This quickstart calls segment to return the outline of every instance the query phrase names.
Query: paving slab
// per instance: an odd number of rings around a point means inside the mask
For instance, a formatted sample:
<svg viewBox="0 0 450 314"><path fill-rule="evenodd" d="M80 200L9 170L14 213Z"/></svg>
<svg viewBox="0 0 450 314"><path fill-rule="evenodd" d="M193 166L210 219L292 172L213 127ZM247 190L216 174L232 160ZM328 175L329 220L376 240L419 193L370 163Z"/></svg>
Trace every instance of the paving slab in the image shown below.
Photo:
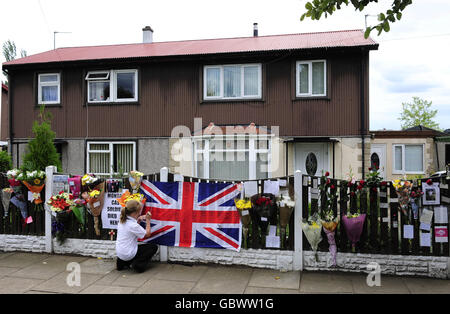
<svg viewBox="0 0 450 314"><path fill-rule="evenodd" d="M261 287L270 288L293 289L299 289L300 283L300 271L281 272L276 270L262 269L254 269L252 275L248 284L249 287Z"/></svg>
<svg viewBox="0 0 450 314"><path fill-rule="evenodd" d="M162 267L160 267L159 271L155 274L155 278L163 280L188 281L198 281L205 274L209 267L202 265L196 265L190 266L175 264L166 264Z"/></svg>
<svg viewBox="0 0 450 314"><path fill-rule="evenodd" d="M0 269L0 278L1 278L8 275L12 274L20 270L20 268L10 267L5 267L1 266Z"/></svg>
<svg viewBox="0 0 450 314"><path fill-rule="evenodd" d="M244 294L268 294L266 295L275 294L298 294L300 293L298 289L285 289L275 288L255 287L250 287L250 286L245 289Z"/></svg>
<svg viewBox="0 0 450 314"><path fill-rule="evenodd" d="M237 267L226 267L210 266L208 269L192 290L191 293L208 294L240 294L244 293L253 271L251 268Z"/></svg>
<svg viewBox="0 0 450 314"><path fill-rule="evenodd" d="M80 294L131 294L135 292L136 288L132 287L111 286L106 286L102 285L92 284L92 285L81 291Z"/></svg>
<svg viewBox="0 0 450 314"><path fill-rule="evenodd" d="M352 283L351 279L353 276L348 277L344 275L339 275L331 273L307 272L303 272L301 275L300 285L300 289L299 289L301 293L352 293L354 292Z"/></svg>
<svg viewBox="0 0 450 314"><path fill-rule="evenodd" d="M7 267L17 267L19 268L26 267L35 263L41 261L45 259L49 256L48 254L36 253L27 253L19 252L21 253L16 253L8 255L1 259L0 260L0 266Z"/></svg>
<svg viewBox="0 0 450 314"><path fill-rule="evenodd" d="M411 293L418 294L427 294L431 293L436 294L442 293L443 294L450 294L450 280L441 279L423 278L404 278L403 280L406 286Z"/></svg>
<svg viewBox="0 0 450 314"><path fill-rule="evenodd" d="M6 277L0 278L0 294L21 294L35 287L41 283L43 282L43 280L12 277Z"/></svg>
<svg viewBox="0 0 450 314"><path fill-rule="evenodd" d="M62 293L71 293L69 294L79 293L80 291L85 289L102 277L100 275L81 273L80 276L80 286L69 286L67 283L67 277L71 272L63 272L40 284L34 287L33 286L33 290L42 291Z"/></svg>
<svg viewBox="0 0 450 314"><path fill-rule="evenodd" d="M132 270L129 269L120 271L114 270L107 274L107 278L103 277L97 284L103 284L106 280L110 280L110 285L115 286L135 287L136 288L141 286L154 276L154 274L148 271L141 273L137 273Z"/></svg>
<svg viewBox="0 0 450 314"><path fill-rule="evenodd" d="M107 274L109 273L116 268L116 264L115 260L111 259L97 259L99 258L92 259L92 258L84 261L80 263L82 273L97 274Z"/></svg>
<svg viewBox="0 0 450 314"><path fill-rule="evenodd" d="M367 283L367 276L362 275L360 278L356 277L352 278L352 281L354 289L354 293L359 294L407 294L411 293L401 277L397 277L383 276L380 277L380 286L375 285L371 287Z"/></svg>
<svg viewBox="0 0 450 314"><path fill-rule="evenodd" d="M178 281L159 279L154 278L149 280L136 291L137 294L186 294L190 292L195 285L197 283L193 281Z"/></svg>
<svg viewBox="0 0 450 314"><path fill-rule="evenodd" d="M6 252L0 251L0 259L10 256L16 253L14 252Z"/></svg>

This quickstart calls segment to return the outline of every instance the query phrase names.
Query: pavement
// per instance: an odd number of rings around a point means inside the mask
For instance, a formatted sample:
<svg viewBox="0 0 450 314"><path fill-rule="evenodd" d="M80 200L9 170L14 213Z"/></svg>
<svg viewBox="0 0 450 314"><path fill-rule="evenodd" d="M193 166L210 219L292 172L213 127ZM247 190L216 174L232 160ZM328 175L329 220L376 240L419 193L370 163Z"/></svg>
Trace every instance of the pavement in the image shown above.
<svg viewBox="0 0 450 314"><path fill-rule="evenodd" d="M146 272L138 274L130 270L116 271L115 260L77 256L16 252L0 252L0 294L259 294L316 294L320 293L343 294L370 294L374 293L391 294L450 294L450 280L410 277L397 277L381 275L381 286L369 287L366 282L367 274L361 273L295 271L285 272L274 270L235 266L210 265L198 264L193 265L153 262ZM79 265L80 277L76 276L74 269L67 266ZM79 277L79 285L73 283Z"/></svg>

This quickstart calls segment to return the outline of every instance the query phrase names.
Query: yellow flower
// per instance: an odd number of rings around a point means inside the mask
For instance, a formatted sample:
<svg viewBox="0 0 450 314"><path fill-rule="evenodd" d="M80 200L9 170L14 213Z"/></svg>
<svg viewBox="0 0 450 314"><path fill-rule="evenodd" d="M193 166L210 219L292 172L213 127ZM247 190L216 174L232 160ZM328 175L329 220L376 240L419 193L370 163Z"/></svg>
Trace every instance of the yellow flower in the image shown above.
<svg viewBox="0 0 450 314"><path fill-rule="evenodd" d="M89 192L89 196L92 198L95 198L100 195L100 191L96 190L92 190L94 191Z"/></svg>
<svg viewBox="0 0 450 314"><path fill-rule="evenodd" d="M38 183L39 185L41 181L40 180L40 179L35 179L34 182L34 184L38 185Z"/></svg>
<svg viewBox="0 0 450 314"><path fill-rule="evenodd" d="M321 226L314 221L313 221L311 225L311 228L316 229L320 228Z"/></svg>
<svg viewBox="0 0 450 314"><path fill-rule="evenodd" d="M236 208L241 209L250 209L252 207L251 202L250 200L246 200L242 199L242 200L235 201Z"/></svg>

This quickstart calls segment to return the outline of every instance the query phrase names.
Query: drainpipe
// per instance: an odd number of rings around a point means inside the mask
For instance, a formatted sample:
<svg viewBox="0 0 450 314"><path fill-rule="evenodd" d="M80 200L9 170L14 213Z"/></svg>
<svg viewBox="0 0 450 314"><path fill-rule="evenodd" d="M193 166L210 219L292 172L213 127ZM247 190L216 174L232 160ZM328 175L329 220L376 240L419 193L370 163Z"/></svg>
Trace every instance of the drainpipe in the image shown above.
<svg viewBox="0 0 450 314"><path fill-rule="evenodd" d="M13 101L12 103L13 88L10 88L14 85L13 80L13 75L6 70L3 70L6 72L8 79L8 111L9 118L8 116L9 122L9 142L10 140L9 147L9 151L11 155L12 157L13 155L14 133L13 130Z"/></svg>
<svg viewBox="0 0 450 314"><path fill-rule="evenodd" d="M361 129L362 151L362 179L366 178L365 177L365 123L364 96L365 96L364 89L364 72L365 74L364 67L364 49L362 49L361 58L360 80L360 95L361 117Z"/></svg>

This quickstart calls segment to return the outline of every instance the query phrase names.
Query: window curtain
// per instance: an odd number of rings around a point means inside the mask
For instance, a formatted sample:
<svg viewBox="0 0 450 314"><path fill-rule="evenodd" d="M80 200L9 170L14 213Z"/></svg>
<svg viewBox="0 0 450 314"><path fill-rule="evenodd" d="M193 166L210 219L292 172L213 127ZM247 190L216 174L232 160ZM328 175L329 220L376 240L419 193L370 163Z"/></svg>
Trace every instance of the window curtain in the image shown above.
<svg viewBox="0 0 450 314"><path fill-rule="evenodd" d="M319 94L324 94L325 92L324 79L325 74L324 71L324 62L313 62L312 65L312 94L316 95Z"/></svg>
<svg viewBox="0 0 450 314"><path fill-rule="evenodd" d="M423 146L421 145L405 145L405 171L416 172L422 172L423 170Z"/></svg>
<svg viewBox="0 0 450 314"><path fill-rule="evenodd" d="M210 178L214 179L235 180L244 180L248 179L249 175L249 156L248 152L236 152L230 153L218 152L214 152L210 154L210 162L209 166Z"/></svg>
<svg viewBox="0 0 450 314"><path fill-rule="evenodd" d="M224 69L224 97L240 97L241 95L241 67L235 66L225 66Z"/></svg>
<svg viewBox="0 0 450 314"><path fill-rule="evenodd" d="M253 67L244 67L244 96L252 96L257 95L259 94L258 87L258 76L259 72L258 70L259 68L255 66L251 66Z"/></svg>
<svg viewBox="0 0 450 314"><path fill-rule="evenodd" d="M42 86L42 101L45 102L54 102L58 101L58 86Z"/></svg>
<svg viewBox="0 0 450 314"><path fill-rule="evenodd" d="M395 146L394 150L395 158L394 157L395 161L394 164L395 170L401 171L403 170L402 163L402 146Z"/></svg>
<svg viewBox="0 0 450 314"><path fill-rule="evenodd" d="M206 71L207 85L206 96L209 97L219 97L220 95L220 68L208 68Z"/></svg>
<svg viewBox="0 0 450 314"><path fill-rule="evenodd" d="M113 161L114 172L118 172L121 171L127 173L128 173L133 170L133 145L131 144L114 144L113 149L114 150Z"/></svg>
<svg viewBox="0 0 450 314"><path fill-rule="evenodd" d="M300 64L299 67L299 93L304 94L308 94L309 92L309 64Z"/></svg>

